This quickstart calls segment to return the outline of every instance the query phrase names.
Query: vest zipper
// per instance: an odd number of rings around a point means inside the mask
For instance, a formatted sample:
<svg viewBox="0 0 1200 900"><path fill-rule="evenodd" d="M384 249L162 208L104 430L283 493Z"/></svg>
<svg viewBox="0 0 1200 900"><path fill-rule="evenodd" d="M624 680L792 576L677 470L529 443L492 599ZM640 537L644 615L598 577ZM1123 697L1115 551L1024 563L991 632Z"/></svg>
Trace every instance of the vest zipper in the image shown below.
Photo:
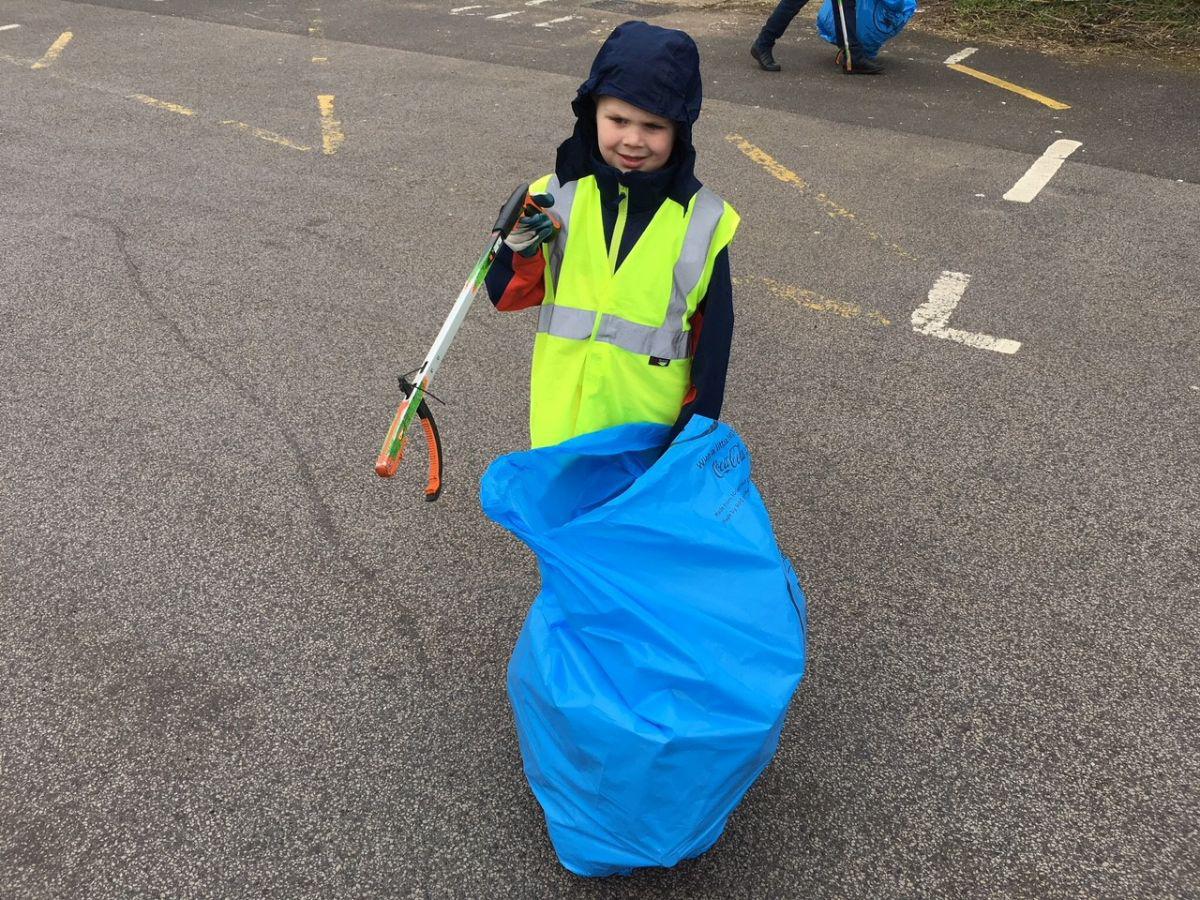
<svg viewBox="0 0 1200 900"><path fill-rule="evenodd" d="M610 272L615 275L617 265L617 261L627 217L629 189L623 185L618 185L618 210L609 250Z"/></svg>

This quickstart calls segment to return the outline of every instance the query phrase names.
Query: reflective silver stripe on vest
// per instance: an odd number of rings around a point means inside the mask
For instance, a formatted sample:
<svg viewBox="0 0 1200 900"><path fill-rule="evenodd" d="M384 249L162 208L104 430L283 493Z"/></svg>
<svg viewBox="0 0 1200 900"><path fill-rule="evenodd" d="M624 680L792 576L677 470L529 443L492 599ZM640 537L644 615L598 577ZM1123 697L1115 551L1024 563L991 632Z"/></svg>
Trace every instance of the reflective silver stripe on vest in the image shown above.
<svg viewBox="0 0 1200 900"><path fill-rule="evenodd" d="M545 191L554 196L554 203L551 208L562 222L561 230L554 240L552 245L549 263L554 290L556 295L558 287L564 252L569 231L569 224L578 182L572 181L562 185L556 175L552 175Z"/></svg>
<svg viewBox="0 0 1200 900"><path fill-rule="evenodd" d="M540 309L538 327L539 332L574 340L586 340L590 338L594 328L596 315L595 311L562 306L555 303L543 303ZM544 191L553 195L554 202L550 209L561 219L562 227L552 244L549 265L556 298L564 251L566 245L573 202L577 186L576 180L562 185L556 175L552 175Z"/></svg>
<svg viewBox="0 0 1200 900"><path fill-rule="evenodd" d="M693 199L693 208L679 257L674 267L672 293L663 325L658 327L641 324L610 314L602 314L596 340L612 344L634 354L670 359L685 359L689 357L689 332L684 330L688 296L695 288L702 277L714 234L724 212L724 202L708 188L702 188ZM570 339L583 340L590 338L595 321L595 312L550 304L543 304L539 318L539 331ZM546 189L555 195L554 210L563 218L563 229L556 239L551 254L550 265L556 292L561 268L571 206L575 197L576 181L561 186L554 175Z"/></svg>
<svg viewBox="0 0 1200 900"><path fill-rule="evenodd" d="M708 188L701 187L693 201L694 207L680 255L675 267L673 291L666 319L666 325L677 320L681 329L687 311L687 298L700 281L713 237L724 212L724 201Z"/></svg>
<svg viewBox="0 0 1200 900"><path fill-rule="evenodd" d="M672 326L653 327L632 322L617 316L604 314L595 339L618 346L634 354L670 359L685 359L690 356L688 344L689 333Z"/></svg>
<svg viewBox="0 0 1200 900"><path fill-rule="evenodd" d="M724 212L724 203L713 191L702 187L693 200L693 208L679 257L674 268L672 293L663 325L657 328L640 324L612 315L603 315L597 335L597 340L613 344L632 353L668 359L685 359L689 357L689 332L684 330L688 296L695 288L703 274L713 236Z"/></svg>
<svg viewBox="0 0 1200 900"><path fill-rule="evenodd" d="M595 311L562 306L555 304L543 304L540 309L538 327L538 331L559 337L575 340L586 340L590 338L594 327L596 315Z"/></svg>

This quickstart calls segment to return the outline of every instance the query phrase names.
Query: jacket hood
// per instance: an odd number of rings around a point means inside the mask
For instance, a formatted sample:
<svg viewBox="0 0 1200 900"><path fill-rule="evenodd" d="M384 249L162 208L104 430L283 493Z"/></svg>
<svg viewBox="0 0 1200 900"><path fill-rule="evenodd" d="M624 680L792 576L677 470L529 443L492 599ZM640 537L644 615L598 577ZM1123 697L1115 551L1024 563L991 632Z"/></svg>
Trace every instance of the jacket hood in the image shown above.
<svg viewBox="0 0 1200 900"><path fill-rule="evenodd" d="M654 193L663 194L685 205L700 186L693 173L695 154L691 139L692 126L700 114L702 94L698 47L688 33L631 20L616 27L599 50L587 78L581 85L571 106L577 118L573 135L559 147L556 172L563 182L594 174L606 181L611 178L630 187L650 188ZM676 142L669 164L655 173L620 173L602 161L597 144L595 120L596 97L611 96L673 121L676 125Z"/></svg>
<svg viewBox="0 0 1200 900"><path fill-rule="evenodd" d="M612 96L675 122L690 144L691 127L700 114L702 93L698 48L692 38L684 32L660 27L639 21L631 21L618 26L601 47L592 65L588 79L580 86L573 108L581 116L580 101L600 95Z"/></svg>

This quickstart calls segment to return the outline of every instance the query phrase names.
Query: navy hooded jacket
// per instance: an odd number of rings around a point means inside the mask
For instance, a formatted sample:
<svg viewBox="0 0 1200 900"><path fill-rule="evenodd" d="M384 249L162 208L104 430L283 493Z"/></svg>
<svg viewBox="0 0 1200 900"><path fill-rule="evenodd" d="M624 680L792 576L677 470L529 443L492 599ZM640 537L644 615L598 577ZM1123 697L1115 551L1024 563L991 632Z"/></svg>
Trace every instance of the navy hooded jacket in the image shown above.
<svg viewBox="0 0 1200 900"><path fill-rule="evenodd" d="M571 106L577 118L573 134L558 147L555 172L561 184L594 174L601 195L606 241L611 245L619 204L619 185L628 189L626 224L616 258L618 268L662 204L669 197L685 207L701 186L694 173L695 151L691 141L692 126L700 113L702 94L698 50L692 38L683 32L632 20L617 27L601 47ZM695 412L714 419L720 417L733 328L732 284L726 248L716 258L710 284L691 321L692 343L692 385L670 436L674 438ZM612 96L676 123L676 142L667 165L655 172L622 172L604 162L600 154L596 128L596 97ZM485 280L489 295L498 310L507 311L539 305L544 297L544 258L541 253L526 259L503 246Z"/></svg>

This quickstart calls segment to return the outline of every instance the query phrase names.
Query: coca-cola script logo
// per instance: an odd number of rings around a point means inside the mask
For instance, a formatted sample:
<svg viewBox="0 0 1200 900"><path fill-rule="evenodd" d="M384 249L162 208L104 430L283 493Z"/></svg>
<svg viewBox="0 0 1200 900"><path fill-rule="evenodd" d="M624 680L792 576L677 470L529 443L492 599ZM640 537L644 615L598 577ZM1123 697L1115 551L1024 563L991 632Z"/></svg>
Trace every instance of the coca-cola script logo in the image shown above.
<svg viewBox="0 0 1200 900"><path fill-rule="evenodd" d="M747 458L746 448L741 444L735 444L728 452L714 461L712 467L714 474L719 478L723 478L729 473L739 467Z"/></svg>

